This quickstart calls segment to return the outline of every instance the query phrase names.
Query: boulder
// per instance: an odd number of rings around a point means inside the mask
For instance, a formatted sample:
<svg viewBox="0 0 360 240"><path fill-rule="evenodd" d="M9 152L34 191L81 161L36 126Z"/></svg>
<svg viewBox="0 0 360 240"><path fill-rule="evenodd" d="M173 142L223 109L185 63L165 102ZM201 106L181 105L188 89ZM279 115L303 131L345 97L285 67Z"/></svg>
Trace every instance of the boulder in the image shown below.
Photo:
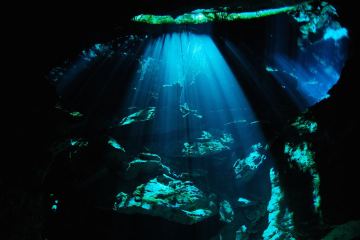
<svg viewBox="0 0 360 240"><path fill-rule="evenodd" d="M132 214L147 214L164 218L168 220L184 224L193 224L206 219L216 214L218 212L207 196L190 181L183 181L175 179L165 174L164 174L136 187L135 192L128 194L121 191L116 197L116 201L114 205L114 210L118 212Z"/></svg>

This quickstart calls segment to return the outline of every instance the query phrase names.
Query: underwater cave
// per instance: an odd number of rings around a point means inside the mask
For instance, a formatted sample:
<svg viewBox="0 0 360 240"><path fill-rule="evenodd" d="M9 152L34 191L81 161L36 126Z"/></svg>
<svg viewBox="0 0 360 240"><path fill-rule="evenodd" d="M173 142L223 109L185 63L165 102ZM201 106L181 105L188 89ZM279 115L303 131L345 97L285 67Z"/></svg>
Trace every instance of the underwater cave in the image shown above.
<svg viewBox="0 0 360 240"><path fill-rule="evenodd" d="M356 74L359 51L354 5L343 1L291 0L256 1L244 0L223 1L135 0L121 7L96 6L80 10L67 6L51 8L39 15L47 24L29 22L38 45L32 45L42 63L35 61L35 57L22 61L41 65L35 76L21 80L14 99L14 140L10 150L18 159L9 162L0 177L3 190L1 219L6 229L3 239L197 239L225 240L328 239L360 239L360 198L357 193L359 181L357 154L358 122L356 115Z"/></svg>

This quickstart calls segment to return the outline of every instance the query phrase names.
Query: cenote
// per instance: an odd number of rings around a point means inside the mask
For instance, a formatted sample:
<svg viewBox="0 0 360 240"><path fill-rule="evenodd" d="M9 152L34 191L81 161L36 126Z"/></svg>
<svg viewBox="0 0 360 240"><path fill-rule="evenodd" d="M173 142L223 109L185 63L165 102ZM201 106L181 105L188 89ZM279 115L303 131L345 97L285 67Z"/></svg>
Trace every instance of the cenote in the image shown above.
<svg viewBox="0 0 360 240"><path fill-rule="evenodd" d="M51 66L46 75L47 83L54 91L54 102L47 111L49 137L43 147L47 153L43 164L37 167L41 177L39 185L41 230L42 239L210 239L214 240L301 239L356 239L359 235L359 198L352 195L358 178L354 171L347 168L355 158L347 151L357 145L349 139L357 122L346 114L347 90L334 90L341 82L352 81L348 63L353 59L351 44L355 30L343 23L335 4L318 1L257 1L253 3L235 1L231 4L196 4L176 9L167 6L159 9L149 3L132 12L126 21L126 31L119 28L111 37L91 39Z"/></svg>

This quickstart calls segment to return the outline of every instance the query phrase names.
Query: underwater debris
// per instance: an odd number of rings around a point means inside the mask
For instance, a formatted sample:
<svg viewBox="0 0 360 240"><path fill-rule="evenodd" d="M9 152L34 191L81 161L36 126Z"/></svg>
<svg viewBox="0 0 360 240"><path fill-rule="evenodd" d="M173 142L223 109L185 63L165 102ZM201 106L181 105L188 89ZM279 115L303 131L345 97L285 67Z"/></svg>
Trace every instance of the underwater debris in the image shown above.
<svg viewBox="0 0 360 240"><path fill-rule="evenodd" d="M116 201L114 205L114 210L118 212L132 214L138 213L143 214L147 214L164 218L170 221L178 222L184 224L191 224L199 222L214 215L217 211L211 206L210 201L201 190L198 189L192 182L177 180L164 174L157 177L144 184L139 185L133 193L127 194L121 191L116 197Z"/></svg>
<svg viewBox="0 0 360 240"><path fill-rule="evenodd" d="M242 225L236 232L235 240L248 240L249 238L249 233L248 233L246 225Z"/></svg>
<svg viewBox="0 0 360 240"><path fill-rule="evenodd" d="M205 156L219 153L225 151L230 150L230 146L234 141L231 134L225 133L219 138L218 139L212 136L209 132L205 131L202 131L202 136L196 139L199 141L191 143L185 142L182 150L183 156L190 157L201 157Z"/></svg>
<svg viewBox="0 0 360 240"><path fill-rule="evenodd" d="M59 208L59 203L60 203L58 199L56 199L54 194L50 194L51 205L50 209L53 213L57 213Z"/></svg>
<svg viewBox="0 0 360 240"><path fill-rule="evenodd" d="M142 122L151 120L155 118L156 108L157 107L147 107L149 108L142 109L126 117L124 117L118 125L123 126L139 122Z"/></svg>
<svg viewBox="0 0 360 240"><path fill-rule="evenodd" d="M234 212L232 208L230 203L228 201L224 200L225 201L220 202L219 212L220 216L220 220L227 223L231 223L234 219Z"/></svg>
<svg viewBox="0 0 360 240"><path fill-rule="evenodd" d="M202 131L202 136L199 138L196 139L201 140L206 140L204 141L212 139L213 137L210 133L206 131Z"/></svg>
<svg viewBox="0 0 360 240"><path fill-rule="evenodd" d="M225 126L229 125L242 124L246 124L247 122L247 120L241 119L243 120L238 120L230 122L224 124Z"/></svg>
<svg viewBox="0 0 360 240"><path fill-rule="evenodd" d="M298 116L295 121L290 125L294 127L298 130L298 131L300 135L304 134L305 133L312 133L316 132L318 126L316 122L309 120L305 119L304 116Z"/></svg>
<svg viewBox="0 0 360 240"><path fill-rule="evenodd" d="M204 117L203 116L199 114L197 110L190 109L187 103L183 103L185 104L180 105L180 112L182 113L182 117L184 118L190 116L190 115L200 119Z"/></svg>
<svg viewBox="0 0 360 240"><path fill-rule="evenodd" d="M283 191L280 186L278 173L273 169L270 169L271 191L271 197L269 201L267 209L268 211L268 228L264 231L262 236L264 240L282 239L286 239L293 240L298 239L293 235L294 229L293 214L287 209L283 208L284 195Z"/></svg>
<svg viewBox="0 0 360 240"><path fill-rule="evenodd" d="M162 164L160 156L150 153L140 153L138 157L129 163L128 162L128 166L124 175L127 180L135 179L139 176L151 176L153 177L162 174L172 175L171 174L170 168Z"/></svg>
<svg viewBox="0 0 360 240"><path fill-rule="evenodd" d="M222 152L231 149L227 146L226 146L218 140L215 140L211 139L211 140L204 142L196 142L191 144L186 142L182 151L183 155L189 157L201 157Z"/></svg>
<svg viewBox="0 0 360 240"><path fill-rule="evenodd" d="M123 151L121 152L126 152L123 146L122 146L113 138L109 137L109 139L107 143L114 148Z"/></svg>
<svg viewBox="0 0 360 240"><path fill-rule="evenodd" d="M76 118L80 118L84 116L83 114L77 111L70 111L66 109L59 103L58 102L55 106L55 108L70 115L71 117Z"/></svg>
<svg viewBox="0 0 360 240"><path fill-rule="evenodd" d="M245 207L252 206L256 205L256 203L247 199L240 197L237 201L239 206L241 207Z"/></svg>
<svg viewBox="0 0 360 240"><path fill-rule="evenodd" d="M236 179L240 179L243 183L250 181L256 172L259 167L266 159L266 147L264 148L261 143L258 143L251 146L251 151L247 157L243 159L239 159L234 163L233 167L235 174Z"/></svg>
<svg viewBox="0 0 360 240"><path fill-rule="evenodd" d="M96 44L87 50L83 50L81 55L82 59L89 62L99 57L104 56L110 56L114 53L110 45L103 44L99 43Z"/></svg>
<svg viewBox="0 0 360 240"><path fill-rule="evenodd" d="M81 113L76 111L77 112L70 112L69 114L74 117L81 117L84 115L82 114Z"/></svg>
<svg viewBox="0 0 360 240"><path fill-rule="evenodd" d="M155 64L155 59L151 57L146 57L148 58L141 58L139 61L138 59L140 67L137 73L140 74L139 79L139 81L143 81L145 77L145 75L149 69L153 68Z"/></svg>
<svg viewBox="0 0 360 240"><path fill-rule="evenodd" d="M82 138L73 138L68 141L70 141L70 145L73 147L81 148L89 146L88 145L88 141L87 141Z"/></svg>
<svg viewBox="0 0 360 240"><path fill-rule="evenodd" d="M227 133L224 133L222 137L220 137L220 141L224 144L232 144L234 143L234 139L231 134Z"/></svg>
<svg viewBox="0 0 360 240"><path fill-rule="evenodd" d="M185 180L196 178L202 178L207 176L208 175L208 171L207 171L203 169L192 169L191 171L187 172L182 172L179 176L180 179Z"/></svg>

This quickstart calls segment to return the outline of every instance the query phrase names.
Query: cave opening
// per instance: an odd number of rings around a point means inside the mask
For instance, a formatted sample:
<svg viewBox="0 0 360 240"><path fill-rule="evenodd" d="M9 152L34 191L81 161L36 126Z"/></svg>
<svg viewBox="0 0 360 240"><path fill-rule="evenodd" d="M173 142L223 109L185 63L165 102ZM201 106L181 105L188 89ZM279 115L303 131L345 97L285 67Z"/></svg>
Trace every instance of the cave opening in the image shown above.
<svg viewBox="0 0 360 240"><path fill-rule="evenodd" d="M49 150L51 157L42 178L46 206L45 213L44 236L49 239L87 238L114 239L317 239L331 229L327 225L332 216L322 207L332 202L323 198L322 178L328 179L317 159L325 154L315 141L324 124L310 113L312 108L331 98L329 90L338 82L348 56L349 31L338 21L335 7L327 3L314 1L266 8L238 8L234 6L199 9L173 14L141 14L133 16L129 25L131 30L108 41L92 44L60 65L52 68L46 77L56 90L57 102L54 108L59 119L59 131L51 141Z"/></svg>

